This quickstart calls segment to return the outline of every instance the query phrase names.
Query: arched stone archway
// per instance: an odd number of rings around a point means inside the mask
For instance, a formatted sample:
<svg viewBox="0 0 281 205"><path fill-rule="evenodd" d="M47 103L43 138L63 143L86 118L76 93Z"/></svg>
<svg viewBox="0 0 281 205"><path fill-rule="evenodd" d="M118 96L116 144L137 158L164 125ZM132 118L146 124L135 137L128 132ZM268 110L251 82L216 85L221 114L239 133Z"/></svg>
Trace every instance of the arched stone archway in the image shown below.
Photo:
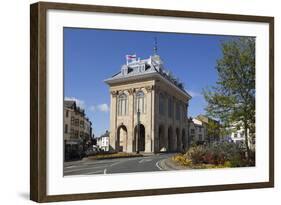
<svg viewBox="0 0 281 205"><path fill-rule="evenodd" d="M164 126L162 125L160 125L158 131L159 146L159 152L166 151L165 148L165 139Z"/></svg>
<svg viewBox="0 0 281 205"><path fill-rule="evenodd" d="M125 125L120 125L117 130L117 144L116 149L118 152L122 152L126 151L127 147L126 144L127 146L127 129Z"/></svg>
<svg viewBox="0 0 281 205"><path fill-rule="evenodd" d="M139 133L138 131L138 125L135 126L134 133L134 151L138 151L142 152L145 151L145 128L143 124L140 124L139 127ZM137 140L138 138L138 142ZM138 135L139 134L139 137Z"/></svg>
<svg viewBox="0 0 281 205"><path fill-rule="evenodd" d="M176 142L177 140L177 145L176 149L177 151L181 151L182 149L182 141L180 136L180 132L179 128L176 128L176 140L177 138Z"/></svg>
<svg viewBox="0 0 281 205"><path fill-rule="evenodd" d="M170 126L168 129L168 150L169 152L173 151L173 128Z"/></svg>
<svg viewBox="0 0 281 205"><path fill-rule="evenodd" d="M182 129L182 150L185 151L187 147L187 142L185 134L185 129Z"/></svg>

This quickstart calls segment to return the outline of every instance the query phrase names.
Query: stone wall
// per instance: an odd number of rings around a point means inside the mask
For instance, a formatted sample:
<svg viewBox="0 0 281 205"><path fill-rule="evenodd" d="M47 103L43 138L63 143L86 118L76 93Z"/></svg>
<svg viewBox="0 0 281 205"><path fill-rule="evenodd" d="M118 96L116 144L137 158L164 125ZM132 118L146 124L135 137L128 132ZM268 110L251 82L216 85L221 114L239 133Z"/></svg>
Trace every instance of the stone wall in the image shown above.
<svg viewBox="0 0 281 205"><path fill-rule="evenodd" d="M170 85L166 82L156 79L139 82L128 82L124 84L115 85L110 87L111 100L110 109L110 146L111 150L127 152L135 152L137 144L136 141L136 136L137 116L134 104L135 102L136 93L140 90L145 94L145 113L140 115L140 123L145 127L145 148L144 152L160 152L169 151L171 152L182 151L188 147L188 122L187 113L189 97L182 91ZM119 117L117 111L118 109L118 96L123 93L127 95L127 114ZM160 94L165 96L164 108L166 112L165 115L160 115L159 110L159 98ZM127 134L124 140L126 141L124 146L120 150L120 128L125 129L126 127ZM173 117L168 117L168 99L171 98L173 103ZM176 108L177 104L180 108L180 119L176 120ZM159 133L159 130L162 129L163 133Z"/></svg>

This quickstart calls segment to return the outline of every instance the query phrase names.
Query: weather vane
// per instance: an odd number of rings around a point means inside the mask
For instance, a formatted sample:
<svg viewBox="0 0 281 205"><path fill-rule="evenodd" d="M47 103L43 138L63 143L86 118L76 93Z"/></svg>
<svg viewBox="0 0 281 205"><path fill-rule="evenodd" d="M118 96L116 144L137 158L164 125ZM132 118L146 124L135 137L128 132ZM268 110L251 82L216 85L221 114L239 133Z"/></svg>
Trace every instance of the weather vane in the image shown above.
<svg viewBox="0 0 281 205"><path fill-rule="evenodd" d="M157 43L157 37L154 37L154 50L153 48L154 52L154 55L158 54L157 53L158 48Z"/></svg>

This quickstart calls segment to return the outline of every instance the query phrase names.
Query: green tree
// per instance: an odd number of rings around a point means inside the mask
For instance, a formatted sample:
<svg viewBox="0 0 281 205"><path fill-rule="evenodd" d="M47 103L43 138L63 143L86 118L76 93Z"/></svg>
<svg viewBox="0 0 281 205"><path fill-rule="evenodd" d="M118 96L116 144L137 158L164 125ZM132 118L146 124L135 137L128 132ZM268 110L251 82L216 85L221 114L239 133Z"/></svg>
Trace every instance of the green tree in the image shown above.
<svg viewBox="0 0 281 205"><path fill-rule="evenodd" d="M206 124L207 130L207 139L209 143L214 140L218 140L220 136L220 124L212 120L208 120L210 121Z"/></svg>
<svg viewBox="0 0 281 205"><path fill-rule="evenodd" d="M208 104L206 108L208 115L218 118L224 123L224 126L230 126L234 124L240 126L242 126L245 132L245 142L248 158L250 154L249 145L249 137L254 136L255 134L255 38L249 37L241 37L241 38L224 42L221 44L222 56L217 62L216 69L218 73L218 80L215 86L208 88L203 91L204 96Z"/></svg>

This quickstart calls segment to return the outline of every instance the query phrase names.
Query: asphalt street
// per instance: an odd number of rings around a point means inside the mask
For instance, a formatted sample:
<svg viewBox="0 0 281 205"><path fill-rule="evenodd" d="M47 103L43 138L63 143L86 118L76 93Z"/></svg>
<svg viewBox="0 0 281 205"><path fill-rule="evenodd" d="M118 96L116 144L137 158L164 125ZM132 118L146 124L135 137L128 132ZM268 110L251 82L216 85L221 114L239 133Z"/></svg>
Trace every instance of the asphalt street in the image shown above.
<svg viewBox="0 0 281 205"><path fill-rule="evenodd" d="M86 159L78 161L70 162L64 162L64 176L77 175L82 175L105 174L121 173L144 172L149 172L156 171L171 170L164 166L163 167L163 162L175 154L154 154L156 155L144 156L143 157L125 158L108 159L100 160L94 160Z"/></svg>

